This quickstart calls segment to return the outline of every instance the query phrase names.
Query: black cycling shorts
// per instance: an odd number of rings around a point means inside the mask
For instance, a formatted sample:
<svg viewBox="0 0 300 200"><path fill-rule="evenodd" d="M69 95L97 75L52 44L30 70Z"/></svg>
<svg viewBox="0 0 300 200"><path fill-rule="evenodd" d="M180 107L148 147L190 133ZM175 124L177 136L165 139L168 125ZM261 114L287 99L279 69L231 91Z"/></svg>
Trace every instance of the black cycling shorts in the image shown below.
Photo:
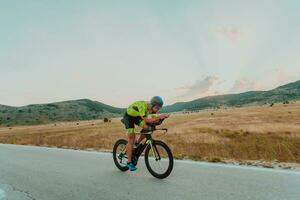
<svg viewBox="0 0 300 200"><path fill-rule="evenodd" d="M140 117L141 116L135 117L131 116L127 114L127 111L124 115L122 120L121 120L123 124L124 124L128 134L134 133L134 131L135 125L136 125L140 126L142 121L144 120Z"/></svg>

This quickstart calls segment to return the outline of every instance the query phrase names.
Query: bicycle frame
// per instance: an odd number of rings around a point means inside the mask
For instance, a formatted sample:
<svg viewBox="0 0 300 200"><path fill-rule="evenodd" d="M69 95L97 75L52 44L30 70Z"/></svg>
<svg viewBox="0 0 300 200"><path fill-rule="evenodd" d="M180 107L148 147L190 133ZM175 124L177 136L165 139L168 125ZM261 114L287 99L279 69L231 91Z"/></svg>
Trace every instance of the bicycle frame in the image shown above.
<svg viewBox="0 0 300 200"><path fill-rule="evenodd" d="M153 147L152 142L153 144L153 140L151 134L145 134L146 138L146 141L142 144L138 146L138 147L134 149L133 156L134 156L137 161L141 155L148 145L152 145L150 146Z"/></svg>
<svg viewBox="0 0 300 200"><path fill-rule="evenodd" d="M156 161L161 159L161 157L158 150L157 149L155 145L153 145L153 141L152 135L154 131L161 130L167 132L168 130L169 129L165 128L156 129L156 127L151 127L151 130L141 130L140 134L142 134L146 136L146 141L133 150L133 155L132 153L133 158L133 162L137 162L139 158L143 152L147 147L149 145L150 145L152 152L155 157ZM127 146L121 153L122 155L126 153Z"/></svg>
<svg viewBox="0 0 300 200"><path fill-rule="evenodd" d="M146 141L142 144L140 145L134 150L133 155L137 161L147 146L150 145L152 152L155 157L156 160L160 160L161 158L157 149L155 145L153 145L153 141L152 134L153 132L158 130L162 130L166 132L169 130L165 128L157 129L155 127L150 129L152 130L148 132L142 130L141 133L142 134L146 136Z"/></svg>

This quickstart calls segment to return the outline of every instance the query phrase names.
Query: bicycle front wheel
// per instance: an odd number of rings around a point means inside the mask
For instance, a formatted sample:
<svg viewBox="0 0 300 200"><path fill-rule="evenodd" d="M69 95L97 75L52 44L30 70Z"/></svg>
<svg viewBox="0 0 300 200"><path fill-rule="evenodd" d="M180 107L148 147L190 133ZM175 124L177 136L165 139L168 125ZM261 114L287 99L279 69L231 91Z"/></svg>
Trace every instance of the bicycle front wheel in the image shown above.
<svg viewBox="0 0 300 200"><path fill-rule="evenodd" d="M161 179L168 177L172 171L173 167L173 156L171 151L167 145L163 142L154 140L152 143L152 145L148 145L145 151L145 160L146 166L150 173L155 177Z"/></svg>

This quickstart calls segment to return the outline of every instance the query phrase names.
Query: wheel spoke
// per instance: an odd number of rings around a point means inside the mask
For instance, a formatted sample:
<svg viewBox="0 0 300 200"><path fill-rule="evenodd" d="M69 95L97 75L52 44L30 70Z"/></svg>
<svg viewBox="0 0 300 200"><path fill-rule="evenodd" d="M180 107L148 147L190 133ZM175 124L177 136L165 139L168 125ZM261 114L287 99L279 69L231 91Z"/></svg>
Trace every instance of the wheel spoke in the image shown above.
<svg viewBox="0 0 300 200"><path fill-rule="evenodd" d="M117 150L117 154L119 159L119 163L126 166L127 164L126 160L127 160L126 150L126 146L124 145L119 145L118 149Z"/></svg>
<svg viewBox="0 0 300 200"><path fill-rule="evenodd" d="M164 174L168 169L170 160L169 159L168 154L164 147L156 144L157 145L153 145L153 148L150 149L148 157L149 165L154 172L158 174Z"/></svg>

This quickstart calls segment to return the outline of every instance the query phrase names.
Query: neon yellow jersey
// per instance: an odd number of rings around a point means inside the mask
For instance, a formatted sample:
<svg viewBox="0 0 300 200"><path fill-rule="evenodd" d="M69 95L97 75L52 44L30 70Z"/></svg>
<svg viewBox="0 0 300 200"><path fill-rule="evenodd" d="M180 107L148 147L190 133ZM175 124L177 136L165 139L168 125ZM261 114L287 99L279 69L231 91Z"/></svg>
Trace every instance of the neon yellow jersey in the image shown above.
<svg viewBox="0 0 300 200"><path fill-rule="evenodd" d="M149 114L152 114L152 111L149 111L148 108L148 102L146 101L137 101L130 105L127 109L127 114L133 117L145 117Z"/></svg>

